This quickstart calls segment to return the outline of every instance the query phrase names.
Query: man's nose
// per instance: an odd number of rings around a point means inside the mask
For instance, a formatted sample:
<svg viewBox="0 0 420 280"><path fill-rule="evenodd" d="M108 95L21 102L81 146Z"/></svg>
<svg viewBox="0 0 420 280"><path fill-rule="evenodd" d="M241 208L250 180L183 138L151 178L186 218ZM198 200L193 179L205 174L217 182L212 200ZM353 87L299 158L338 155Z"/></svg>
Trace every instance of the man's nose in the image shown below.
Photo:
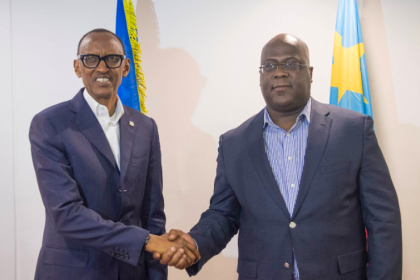
<svg viewBox="0 0 420 280"><path fill-rule="evenodd" d="M281 66L278 66L274 74L274 78L280 78L289 76L289 73L285 71L284 70Z"/></svg>
<svg viewBox="0 0 420 280"><path fill-rule="evenodd" d="M102 72L107 72L109 68L106 65L104 60L101 60L99 64L96 69L97 71Z"/></svg>

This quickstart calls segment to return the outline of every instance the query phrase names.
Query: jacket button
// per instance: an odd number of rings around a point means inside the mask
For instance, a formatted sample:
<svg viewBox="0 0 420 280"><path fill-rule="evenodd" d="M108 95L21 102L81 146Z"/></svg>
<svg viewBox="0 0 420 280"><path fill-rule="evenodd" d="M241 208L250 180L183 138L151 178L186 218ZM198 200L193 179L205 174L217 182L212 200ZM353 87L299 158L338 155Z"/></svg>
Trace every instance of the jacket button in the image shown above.
<svg viewBox="0 0 420 280"><path fill-rule="evenodd" d="M129 260L129 256L127 255L125 255L125 260Z"/></svg>
<svg viewBox="0 0 420 280"><path fill-rule="evenodd" d="M117 188L117 192L122 193L122 191L123 191L121 187L120 186Z"/></svg>
<svg viewBox="0 0 420 280"><path fill-rule="evenodd" d="M290 222L289 227L293 229L296 228L296 223L294 222Z"/></svg>
<svg viewBox="0 0 420 280"><path fill-rule="evenodd" d="M285 268L290 268L290 264L286 262L285 265L284 263Z"/></svg>

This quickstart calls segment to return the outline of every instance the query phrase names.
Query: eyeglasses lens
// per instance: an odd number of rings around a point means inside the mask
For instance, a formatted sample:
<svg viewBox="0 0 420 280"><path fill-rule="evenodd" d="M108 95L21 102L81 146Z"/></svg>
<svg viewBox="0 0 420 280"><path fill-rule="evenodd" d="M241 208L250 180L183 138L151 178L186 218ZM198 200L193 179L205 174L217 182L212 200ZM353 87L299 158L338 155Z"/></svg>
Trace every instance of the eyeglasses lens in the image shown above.
<svg viewBox="0 0 420 280"><path fill-rule="evenodd" d="M286 63L284 64L282 64L282 68L286 71L293 72L298 71L300 68L298 64L294 64Z"/></svg>
<svg viewBox="0 0 420 280"><path fill-rule="evenodd" d="M282 63L278 65L276 64L270 63L266 63L268 64L263 65L263 72L269 72L267 73L273 72L278 70L278 67L283 70L287 72L295 72L299 70L300 69L300 65L296 63Z"/></svg>
<svg viewBox="0 0 420 280"><path fill-rule="evenodd" d="M117 56L108 56L105 58L105 62L107 66L112 68L113 67L119 67L121 63L121 58Z"/></svg>
<svg viewBox="0 0 420 280"><path fill-rule="evenodd" d="M272 72L277 70L277 65L275 64L269 63L264 65L263 66L263 72Z"/></svg>
<svg viewBox="0 0 420 280"><path fill-rule="evenodd" d="M90 67L95 68L99 63L99 58L95 56L89 56L89 55L84 57L83 61L86 67Z"/></svg>
<svg viewBox="0 0 420 280"><path fill-rule="evenodd" d="M107 67L112 68L117 68L121 65L122 59L121 57L112 55L108 55L110 56L105 56L103 59ZM90 55L86 55L83 60L85 67L91 68L95 68L99 65L100 61L100 58L96 56Z"/></svg>

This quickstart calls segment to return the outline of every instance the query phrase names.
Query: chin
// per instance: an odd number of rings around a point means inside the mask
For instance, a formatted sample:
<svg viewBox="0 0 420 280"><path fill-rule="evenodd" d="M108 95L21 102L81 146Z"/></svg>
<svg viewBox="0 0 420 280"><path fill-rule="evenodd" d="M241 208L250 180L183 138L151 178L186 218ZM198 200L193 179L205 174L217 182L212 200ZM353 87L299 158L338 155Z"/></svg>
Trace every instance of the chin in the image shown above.
<svg viewBox="0 0 420 280"><path fill-rule="evenodd" d="M275 109L276 108L286 108L292 105L293 103L293 98L292 98L288 96L278 96L273 99L272 103Z"/></svg>
<svg viewBox="0 0 420 280"><path fill-rule="evenodd" d="M94 97L103 99L107 99L111 98L114 94L114 92L110 89L92 89L92 90L88 92L91 93Z"/></svg>
<svg viewBox="0 0 420 280"><path fill-rule="evenodd" d="M286 102L286 100L283 102L278 102L275 101L270 104L271 109L278 112L290 112L296 109L296 104L293 103L293 101L287 100Z"/></svg>

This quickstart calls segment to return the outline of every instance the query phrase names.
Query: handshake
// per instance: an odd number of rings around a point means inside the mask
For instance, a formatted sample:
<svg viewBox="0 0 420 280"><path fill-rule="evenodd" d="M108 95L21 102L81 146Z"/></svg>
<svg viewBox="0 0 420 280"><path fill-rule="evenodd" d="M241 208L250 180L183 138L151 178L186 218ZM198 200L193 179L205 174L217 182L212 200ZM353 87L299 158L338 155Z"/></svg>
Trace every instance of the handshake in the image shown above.
<svg viewBox="0 0 420 280"><path fill-rule="evenodd" d="M146 245L145 250L153 254L153 258L156 260L160 260L160 263L164 265L174 266L176 268L181 270L186 268L190 266L199 261L201 257L196 246L194 239L190 235L185 233L180 230L173 229L168 233L164 234L160 236L151 234L149 242Z"/></svg>

